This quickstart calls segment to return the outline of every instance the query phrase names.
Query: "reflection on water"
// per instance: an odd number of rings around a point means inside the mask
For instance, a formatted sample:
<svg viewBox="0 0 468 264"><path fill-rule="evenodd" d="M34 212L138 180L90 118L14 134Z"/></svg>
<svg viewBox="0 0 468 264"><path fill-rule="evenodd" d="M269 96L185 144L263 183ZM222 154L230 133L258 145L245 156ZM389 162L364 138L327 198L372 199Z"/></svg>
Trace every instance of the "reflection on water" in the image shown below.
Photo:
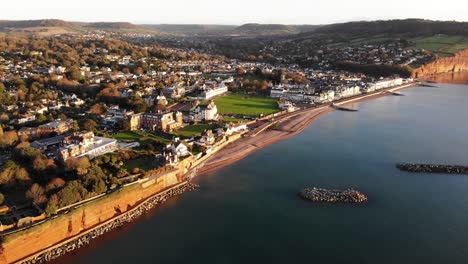
<svg viewBox="0 0 468 264"><path fill-rule="evenodd" d="M247 158L215 172L195 178L201 189L186 193L171 203L164 204L132 225L112 233L67 257L60 259L55 263L97 263L104 264L153 263L172 264L187 263L194 264L217 263L229 264L248 263L316 263L339 264L343 263L380 264L409 263L413 264L468 263L468 176L420 174L412 174L397 170L395 163L406 162L468 165L468 116L461 114L468 112L468 85L436 84L438 88L416 87L400 91L406 96L388 96L354 104L358 112L334 111L322 117L297 136L262 149ZM357 188L369 197L369 202L362 205L334 205L309 203L297 197L295 193L306 187L340 188Z"/></svg>
<svg viewBox="0 0 468 264"><path fill-rule="evenodd" d="M464 71L455 73L450 73L440 74L436 76L430 78L427 80L439 83L449 83L464 84L468 84L468 69Z"/></svg>

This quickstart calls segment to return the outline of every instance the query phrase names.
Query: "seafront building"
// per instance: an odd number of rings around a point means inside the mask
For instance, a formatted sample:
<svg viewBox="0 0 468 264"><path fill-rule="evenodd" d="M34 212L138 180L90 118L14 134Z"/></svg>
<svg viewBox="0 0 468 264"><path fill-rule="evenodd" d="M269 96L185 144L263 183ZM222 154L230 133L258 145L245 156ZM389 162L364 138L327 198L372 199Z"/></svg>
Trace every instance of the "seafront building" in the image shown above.
<svg viewBox="0 0 468 264"><path fill-rule="evenodd" d="M209 104L205 105L199 105L192 110L190 114L190 119L197 122L204 121L214 121L218 120L218 116L219 118L217 107L216 105L212 100Z"/></svg>
<svg viewBox="0 0 468 264"><path fill-rule="evenodd" d="M164 113L141 113L132 115L129 117L130 127L131 130L146 129L155 131L160 130L166 132L172 132L183 127L184 125L183 120L183 116L181 112L168 112Z"/></svg>
<svg viewBox="0 0 468 264"><path fill-rule="evenodd" d="M31 143L31 146L40 150L50 158L55 158L60 161L64 162L69 159L86 156L91 159L117 150L117 140L109 138L100 137L96 137L93 132L76 132L72 134L62 135L35 141Z"/></svg>
<svg viewBox="0 0 468 264"><path fill-rule="evenodd" d="M56 133L56 135L60 135L65 133L69 131L70 130L73 123L73 119L68 119L66 120L58 120L38 126L39 127L24 127L18 130L18 136L26 136L29 138L33 138L40 137L52 134L52 133Z"/></svg>
<svg viewBox="0 0 468 264"><path fill-rule="evenodd" d="M100 137L96 137L93 132L86 132L84 133L75 133L72 135L64 137L61 143L61 145L58 151L58 158L63 161L65 161L71 158L76 158L86 156L90 159L92 159L98 156L103 155L107 153L114 152L117 148L117 140L108 138Z"/></svg>

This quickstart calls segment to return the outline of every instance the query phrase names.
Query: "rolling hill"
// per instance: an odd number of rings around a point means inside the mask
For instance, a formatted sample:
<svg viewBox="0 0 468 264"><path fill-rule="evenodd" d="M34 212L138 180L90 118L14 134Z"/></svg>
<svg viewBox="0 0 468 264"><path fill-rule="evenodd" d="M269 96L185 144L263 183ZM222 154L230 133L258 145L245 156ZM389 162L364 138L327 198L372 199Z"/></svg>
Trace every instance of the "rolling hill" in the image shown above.
<svg viewBox="0 0 468 264"><path fill-rule="evenodd" d="M352 34L357 35L370 34L368 35L389 34L401 34L419 36L431 36L439 34L468 36L468 22L444 21L436 21L420 19L406 19L404 20L390 20L368 21L363 21L351 22L327 25L319 28L314 31L314 33Z"/></svg>
<svg viewBox="0 0 468 264"><path fill-rule="evenodd" d="M232 34L246 35L250 36L254 36L259 35L259 36L270 35L281 35L296 34L304 32L311 32L315 30L321 26L313 25L294 25L272 24L266 24L248 23L250 24L245 24L238 27L233 30Z"/></svg>
<svg viewBox="0 0 468 264"><path fill-rule="evenodd" d="M85 23L84 26L86 28L105 29L136 29L140 27L136 25L128 22L94 22L92 23Z"/></svg>
<svg viewBox="0 0 468 264"><path fill-rule="evenodd" d="M189 35L194 34L224 34L230 32L238 26L228 25L215 25L193 24L150 24L148 25L143 25L141 26L155 30L166 33L179 34L185 34Z"/></svg>

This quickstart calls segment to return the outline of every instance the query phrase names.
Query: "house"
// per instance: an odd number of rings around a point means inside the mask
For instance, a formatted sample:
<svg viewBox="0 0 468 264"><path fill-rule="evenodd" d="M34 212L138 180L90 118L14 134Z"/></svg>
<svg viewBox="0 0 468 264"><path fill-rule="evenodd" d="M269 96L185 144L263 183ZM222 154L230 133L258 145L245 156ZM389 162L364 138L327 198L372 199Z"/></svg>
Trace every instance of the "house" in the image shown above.
<svg viewBox="0 0 468 264"><path fill-rule="evenodd" d="M179 138L175 138L174 142L173 143L166 146L166 150L163 154L163 157L167 165L177 165L180 158L186 157L192 155L188 148L186 144L182 142Z"/></svg>
<svg viewBox="0 0 468 264"><path fill-rule="evenodd" d="M167 112L165 113L144 113L134 114L129 117L130 125L131 130L137 130L142 128L152 130L161 130L167 132L171 132L183 127L184 125L183 120L183 116L181 112Z"/></svg>
<svg viewBox="0 0 468 264"><path fill-rule="evenodd" d="M226 94L228 90L227 86L223 83L219 85L214 84L210 85L205 84L199 89L200 93L197 99L206 100L211 100L212 98Z"/></svg>
<svg viewBox="0 0 468 264"><path fill-rule="evenodd" d="M18 136L27 136L29 138L34 138L38 137L38 128L36 127L22 127L22 128L18 130Z"/></svg>
<svg viewBox="0 0 468 264"><path fill-rule="evenodd" d="M162 90L163 93L166 97L175 99L176 98L180 98L184 96L185 96L186 90L184 87L177 86L173 86L171 87L167 87Z"/></svg>
<svg viewBox="0 0 468 264"><path fill-rule="evenodd" d="M212 130L208 130L204 132L202 136L195 141L195 144L201 146L210 146L214 144L216 140L216 139Z"/></svg>
<svg viewBox="0 0 468 264"><path fill-rule="evenodd" d="M190 114L190 118L194 121L206 121L217 120L219 116L218 113L216 104L212 101L207 105L198 105Z"/></svg>
<svg viewBox="0 0 468 264"><path fill-rule="evenodd" d="M43 114L48 111L48 108L45 106L37 106L30 109L31 114L32 113L35 114Z"/></svg>
<svg viewBox="0 0 468 264"><path fill-rule="evenodd" d="M178 158L183 157L190 156L191 154L186 145L178 138L176 138L169 148L173 154L175 154Z"/></svg>
<svg viewBox="0 0 468 264"><path fill-rule="evenodd" d="M285 110L289 112L292 112L296 110L296 108L291 102L283 100L280 100L278 103L278 105L281 110Z"/></svg>
<svg viewBox="0 0 468 264"><path fill-rule="evenodd" d="M58 157L61 161L65 161L71 158L76 158L86 156L90 159L92 159L98 156L115 151L117 148L117 141L113 139L101 137L95 137L93 132L86 132L82 133L75 133L69 136L64 137L60 143L60 147L57 152L58 153Z"/></svg>
<svg viewBox="0 0 468 264"><path fill-rule="evenodd" d="M18 118L15 120L12 121L16 123L17 124L23 124L29 122L35 121L36 120L36 116L32 114L27 114L29 115L23 115L23 116Z"/></svg>
<svg viewBox="0 0 468 264"><path fill-rule="evenodd" d="M248 131L248 128L246 124L237 124L231 123L226 126L225 135L228 136L232 135L233 134L240 133L246 131Z"/></svg>
<svg viewBox="0 0 468 264"><path fill-rule="evenodd" d="M70 105L73 106L80 106L84 104L85 102L85 101L79 98L73 98L75 99L71 99L69 102Z"/></svg>

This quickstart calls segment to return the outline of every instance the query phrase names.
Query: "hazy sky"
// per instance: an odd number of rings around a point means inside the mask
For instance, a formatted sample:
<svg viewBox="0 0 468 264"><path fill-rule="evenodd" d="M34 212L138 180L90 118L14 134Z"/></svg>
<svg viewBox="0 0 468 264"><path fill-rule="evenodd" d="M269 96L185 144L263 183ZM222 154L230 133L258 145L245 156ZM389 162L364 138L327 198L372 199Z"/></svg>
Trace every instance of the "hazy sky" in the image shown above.
<svg viewBox="0 0 468 264"><path fill-rule="evenodd" d="M367 20L405 18L422 18L438 20L449 20L468 21L468 0L446 0L442 1L428 0L331 0L318 1L314 0L232 0L228 1L216 0L85 0L72 1L65 0L3 0L1 6L0 19L11 19L18 20L31 19L54 18L72 21L126 21L136 23L175 23L188 24L193 23L216 24L240 24L252 22L261 23L306 24L320 24L358 20Z"/></svg>

